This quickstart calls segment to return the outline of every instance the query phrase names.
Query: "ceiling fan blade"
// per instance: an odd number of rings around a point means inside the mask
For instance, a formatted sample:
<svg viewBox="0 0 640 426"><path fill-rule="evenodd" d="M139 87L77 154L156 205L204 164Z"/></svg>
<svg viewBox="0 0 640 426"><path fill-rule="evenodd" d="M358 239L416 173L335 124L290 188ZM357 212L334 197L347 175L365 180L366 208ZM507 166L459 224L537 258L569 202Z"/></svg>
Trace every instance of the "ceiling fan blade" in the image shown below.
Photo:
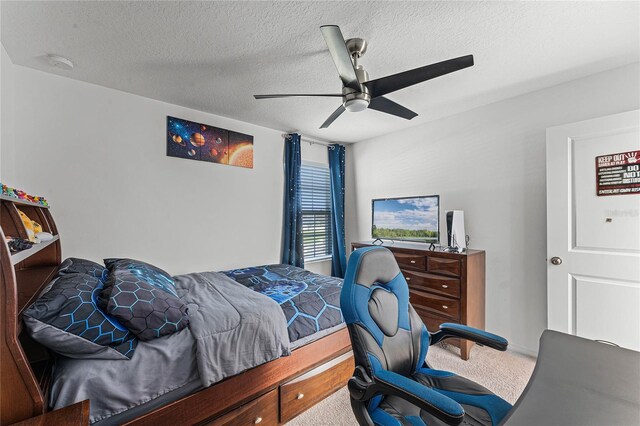
<svg viewBox="0 0 640 426"><path fill-rule="evenodd" d="M452 59L403 72L362 83L367 87L372 98L378 97L422 82L431 79L453 72L472 66L474 64L473 55L469 55Z"/></svg>
<svg viewBox="0 0 640 426"><path fill-rule="evenodd" d="M344 106L340 104L340 107L333 112L321 126L320 128L326 128L330 126L345 110Z"/></svg>
<svg viewBox="0 0 640 426"><path fill-rule="evenodd" d="M268 94L264 95L253 95L255 99L263 99L278 98L301 97L342 97L342 94Z"/></svg>
<svg viewBox="0 0 640 426"><path fill-rule="evenodd" d="M349 52L346 46L344 38L338 26L332 25L320 26L320 28L334 62L343 85L359 92L361 89Z"/></svg>
<svg viewBox="0 0 640 426"><path fill-rule="evenodd" d="M368 108L376 110L385 113L400 117L405 119L410 120L418 115L418 114L399 104L384 97L380 96L371 100Z"/></svg>

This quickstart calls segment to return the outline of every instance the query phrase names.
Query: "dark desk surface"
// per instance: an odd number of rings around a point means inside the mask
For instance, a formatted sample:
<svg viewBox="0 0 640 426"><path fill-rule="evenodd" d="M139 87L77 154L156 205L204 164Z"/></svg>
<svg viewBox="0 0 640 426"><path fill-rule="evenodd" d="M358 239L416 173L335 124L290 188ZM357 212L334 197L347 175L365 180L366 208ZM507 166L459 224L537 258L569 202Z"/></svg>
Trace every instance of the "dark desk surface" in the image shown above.
<svg viewBox="0 0 640 426"><path fill-rule="evenodd" d="M503 423L510 426L521 425L541 426L546 425L616 425L625 426L640 425L640 352L629 350L558 332L546 330L541 337L539 354L535 369L528 385Z"/></svg>

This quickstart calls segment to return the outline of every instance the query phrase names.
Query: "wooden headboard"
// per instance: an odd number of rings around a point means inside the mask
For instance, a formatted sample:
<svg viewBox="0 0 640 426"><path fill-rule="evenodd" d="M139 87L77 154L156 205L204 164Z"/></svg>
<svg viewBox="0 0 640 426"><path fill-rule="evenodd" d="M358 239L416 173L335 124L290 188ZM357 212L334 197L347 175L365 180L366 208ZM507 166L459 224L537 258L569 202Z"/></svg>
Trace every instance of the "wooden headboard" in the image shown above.
<svg viewBox="0 0 640 426"><path fill-rule="evenodd" d="M40 414L47 410L48 390L51 377L52 360L47 350L32 340L23 329L22 312L37 298L41 291L57 272L61 261L61 250L58 231L48 208L39 204L7 197L0 195L0 379L0 425L5 425L20 421ZM37 244L27 250L11 254L5 237L16 237L27 239L27 232L18 213L18 208L31 219L42 225L43 230L54 235L53 240Z"/></svg>

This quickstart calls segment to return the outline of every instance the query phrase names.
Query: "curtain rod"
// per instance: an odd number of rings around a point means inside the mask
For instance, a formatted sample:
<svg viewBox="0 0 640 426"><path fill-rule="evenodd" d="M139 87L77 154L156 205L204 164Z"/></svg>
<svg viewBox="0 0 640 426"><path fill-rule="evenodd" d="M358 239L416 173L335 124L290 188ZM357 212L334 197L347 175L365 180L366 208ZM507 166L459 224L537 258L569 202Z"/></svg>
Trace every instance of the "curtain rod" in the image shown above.
<svg viewBox="0 0 640 426"><path fill-rule="evenodd" d="M301 141L306 142L312 145L315 144L321 145L329 147L330 147L337 144L336 143L332 143L320 141L313 140L303 136L301 136ZM282 137L286 139L290 139L292 137L287 133L282 133Z"/></svg>

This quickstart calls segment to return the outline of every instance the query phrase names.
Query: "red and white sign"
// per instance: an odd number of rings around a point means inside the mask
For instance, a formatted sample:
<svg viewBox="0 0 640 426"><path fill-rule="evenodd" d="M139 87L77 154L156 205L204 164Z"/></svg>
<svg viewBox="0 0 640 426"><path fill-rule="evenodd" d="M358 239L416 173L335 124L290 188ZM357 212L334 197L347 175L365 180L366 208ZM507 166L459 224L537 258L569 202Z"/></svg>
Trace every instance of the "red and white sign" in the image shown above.
<svg viewBox="0 0 640 426"><path fill-rule="evenodd" d="M596 157L596 195L601 196L635 194L640 194L640 150L600 156Z"/></svg>

